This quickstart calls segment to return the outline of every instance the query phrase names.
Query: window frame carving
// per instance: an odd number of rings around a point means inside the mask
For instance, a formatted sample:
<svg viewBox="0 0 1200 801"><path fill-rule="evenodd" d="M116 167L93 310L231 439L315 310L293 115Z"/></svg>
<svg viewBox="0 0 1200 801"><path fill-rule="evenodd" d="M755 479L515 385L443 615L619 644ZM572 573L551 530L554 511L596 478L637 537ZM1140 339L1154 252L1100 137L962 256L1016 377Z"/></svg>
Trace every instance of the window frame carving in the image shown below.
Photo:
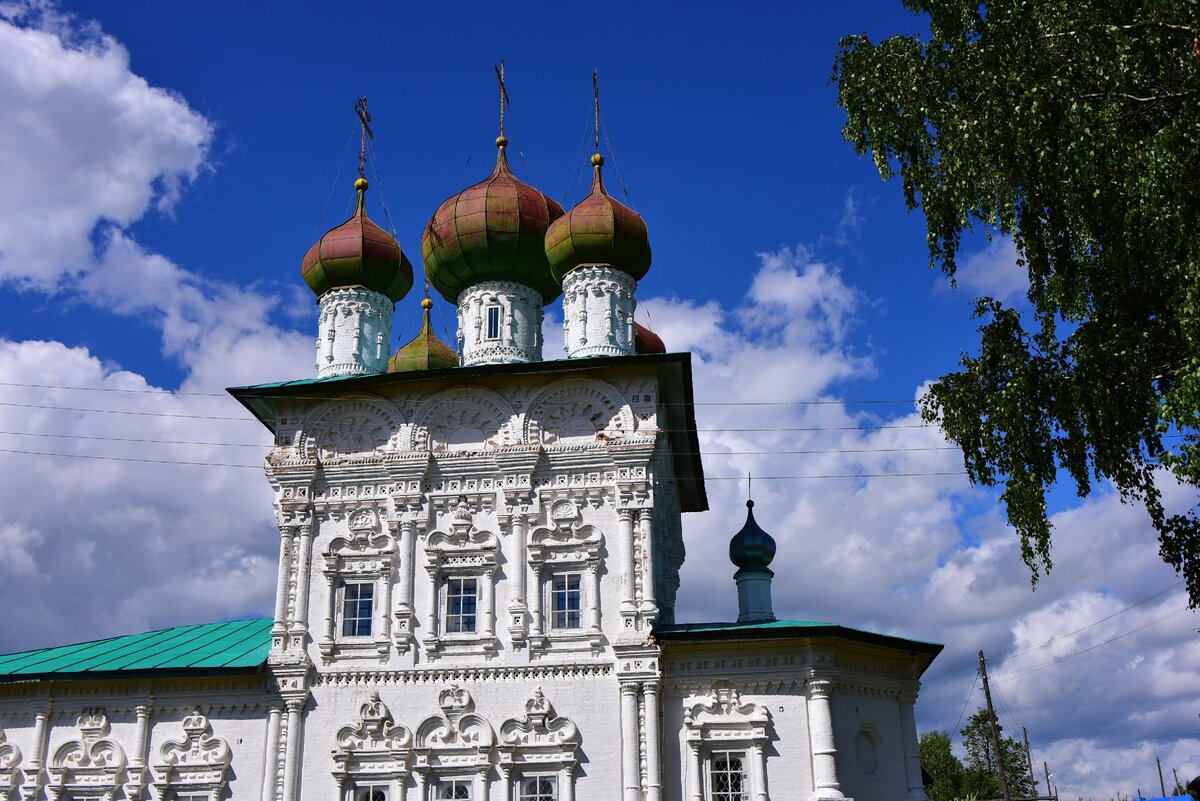
<svg viewBox="0 0 1200 801"><path fill-rule="evenodd" d="M687 752L685 763L685 798L689 801L712 801L710 763L713 752L745 752L748 786L745 796L753 801L763 801L767 798L765 750L771 739L773 728L769 710L765 706L742 702L740 694L731 681L715 681L707 694L690 696L684 700L684 729Z"/></svg>
<svg viewBox="0 0 1200 801"><path fill-rule="evenodd" d="M226 739L214 736L210 720L197 707L192 714L184 717L181 724L183 738L166 740L160 748L158 761L153 767L157 777L156 784L160 798L168 799L180 794L203 795L210 801L219 801L228 784L228 774L232 758L232 751Z"/></svg>
<svg viewBox="0 0 1200 801"><path fill-rule="evenodd" d="M496 575L499 563L500 539L494 532L479 529L474 525L472 512L465 500L460 500L453 512L448 531L437 529L428 534L425 545L426 569L430 582L430 597L426 631L422 638L428 659L434 660L445 654L464 655L481 655L489 659L497 654L499 645L495 632ZM446 632L445 622L448 612L447 581L452 578L475 578L477 591L476 632Z"/></svg>
<svg viewBox="0 0 1200 801"><path fill-rule="evenodd" d="M121 745L107 736L110 730L108 716L102 708L90 708L84 710L77 720L80 736L61 745L54 753L48 769L51 780L46 792L50 801L66 798L76 801L110 800L116 796L122 786L121 780L128 764L126 755Z"/></svg>
<svg viewBox="0 0 1200 801"><path fill-rule="evenodd" d="M545 776L553 776L556 780L556 801L574 801L574 775L579 759L580 735L577 725L571 720L557 715L551 703L538 686L525 705L524 718L507 720L501 725L498 750L498 765L510 798L520 799L520 781Z"/></svg>
<svg viewBox="0 0 1200 801"><path fill-rule="evenodd" d="M414 763L413 770L417 777L418 799L424 801L431 787L435 794L438 783L442 781L470 779L472 786L471 798L475 801L485 801L489 796L489 780L496 740L496 735L488 721L474 712L474 701L467 690L455 684L439 693L438 702L442 712L426 718L417 728L414 740Z"/></svg>
<svg viewBox="0 0 1200 801"><path fill-rule="evenodd" d="M0 799L8 799L18 785L21 774L20 764L22 759L22 752L16 744L7 741L6 734L2 726L0 726Z"/></svg>
<svg viewBox="0 0 1200 801"><path fill-rule="evenodd" d="M576 503L569 499L561 499L551 504L547 514L549 525L536 527L529 534L526 554L533 581L529 597L535 602L531 612L530 647L535 651L551 648L569 649L572 642L583 642L595 653L602 648L604 640L601 624L600 575L604 537L597 527L579 522L580 515ZM581 577L581 626L577 629L554 629L553 624L553 603L552 588L554 575L579 573Z"/></svg>
<svg viewBox="0 0 1200 801"><path fill-rule="evenodd" d="M338 789L338 799L352 801L358 784L382 785L387 788L389 801L403 797L403 789L410 772L414 736L411 730L395 722L390 710L381 700L378 692L372 692L361 706L359 714L353 723L343 727L336 734L332 757L334 764L332 772Z"/></svg>
<svg viewBox="0 0 1200 801"><path fill-rule="evenodd" d="M392 573L397 557L394 539L383 524L379 510L366 506L349 513L347 517L348 534L333 538L328 548L322 555L328 596L324 634L318 644L323 663L328 666L335 658L371 658L386 661L391 647L391 608ZM344 589L347 583L371 583L374 587L370 636L343 635L344 603Z"/></svg>

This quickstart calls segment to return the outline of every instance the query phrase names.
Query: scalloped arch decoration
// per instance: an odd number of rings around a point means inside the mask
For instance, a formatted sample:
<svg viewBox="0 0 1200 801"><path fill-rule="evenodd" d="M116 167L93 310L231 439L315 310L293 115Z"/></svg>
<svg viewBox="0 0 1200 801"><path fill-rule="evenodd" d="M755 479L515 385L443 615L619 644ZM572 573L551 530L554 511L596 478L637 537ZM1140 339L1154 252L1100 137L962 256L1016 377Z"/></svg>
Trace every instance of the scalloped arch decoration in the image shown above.
<svg viewBox="0 0 1200 801"><path fill-rule="evenodd" d="M513 413L511 406L497 393L485 387L470 386L443 390L431 396L415 411L408 444L412 450L461 451L483 450L510 444Z"/></svg>
<svg viewBox="0 0 1200 801"><path fill-rule="evenodd" d="M524 421L523 438L526 443L546 446L578 444L594 441L601 436L607 439L619 439L636 432L636 421L631 408L622 395L607 382L593 378L567 378L550 383L530 401Z"/></svg>
<svg viewBox="0 0 1200 801"><path fill-rule="evenodd" d="M305 434L303 452L305 458L326 460L371 458L383 451L399 449L405 422L400 410L387 399L372 395L355 395L326 401L314 408L305 419L302 428Z"/></svg>

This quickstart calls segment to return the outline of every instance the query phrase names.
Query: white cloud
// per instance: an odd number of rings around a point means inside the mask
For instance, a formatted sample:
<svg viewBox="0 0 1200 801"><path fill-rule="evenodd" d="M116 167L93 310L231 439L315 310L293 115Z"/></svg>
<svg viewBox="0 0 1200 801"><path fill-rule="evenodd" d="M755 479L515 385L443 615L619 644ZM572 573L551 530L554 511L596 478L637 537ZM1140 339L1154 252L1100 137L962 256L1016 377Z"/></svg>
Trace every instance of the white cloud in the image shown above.
<svg viewBox="0 0 1200 801"><path fill-rule="evenodd" d="M150 85L130 70L127 50L93 26L80 25L49 7L13 4L0 11L0 106L6 110L0 129L0 207L0 277L43 290L56 287L65 277L91 268L91 233L102 220L126 226L141 218L152 204L161 211L170 210L183 188L203 170L214 128L178 95Z"/></svg>
<svg viewBox="0 0 1200 801"><path fill-rule="evenodd" d="M1024 298L1029 287L1027 270L1017 264L1019 255L1011 238L996 235L982 250L968 256L958 267L955 277L958 287L969 292L974 296L986 295L1007 303L1017 302ZM950 285L943 275L939 275L934 286L939 290L946 290Z"/></svg>

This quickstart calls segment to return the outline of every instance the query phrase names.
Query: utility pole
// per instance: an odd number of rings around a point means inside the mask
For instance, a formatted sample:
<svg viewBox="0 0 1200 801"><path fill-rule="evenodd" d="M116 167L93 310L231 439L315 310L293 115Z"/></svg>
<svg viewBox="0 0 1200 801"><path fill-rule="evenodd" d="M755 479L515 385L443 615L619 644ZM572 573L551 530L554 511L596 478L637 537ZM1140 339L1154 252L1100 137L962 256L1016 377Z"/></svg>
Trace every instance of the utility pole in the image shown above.
<svg viewBox="0 0 1200 801"><path fill-rule="evenodd" d="M1172 796L1174 797L1175 793L1175 789L1182 786L1179 781L1177 771L1175 768L1172 768L1174 779L1174 786Z"/></svg>
<svg viewBox="0 0 1200 801"><path fill-rule="evenodd" d="M1003 801L1011 801L1011 796L1004 761L1004 757L997 727L997 719L992 702L987 674L985 654L981 649L978 654L983 688L989 716L989 721L993 744L997 758L997 766L999 770Z"/></svg>
<svg viewBox="0 0 1200 801"><path fill-rule="evenodd" d="M1031 790L1036 787L1036 781L1034 775L1034 770L1032 762L1028 736L1026 727L1023 726L1022 728L1026 753L1029 772L1030 784Z"/></svg>
<svg viewBox="0 0 1200 801"><path fill-rule="evenodd" d="M1156 763L1160 780L1161 797L1166 797L1165 784L1162 771L1160 758L1156 755Z"/></svg>
<svg viewBox="0 0 1200 801"><path fill-rule="evenodd" d="M1048 799L1051 795L1050 782L1050 773L1048 770L1048 766L1046 761L1044 761L1043 764L1046 786L1046 790L1045 794Z"/></svg>

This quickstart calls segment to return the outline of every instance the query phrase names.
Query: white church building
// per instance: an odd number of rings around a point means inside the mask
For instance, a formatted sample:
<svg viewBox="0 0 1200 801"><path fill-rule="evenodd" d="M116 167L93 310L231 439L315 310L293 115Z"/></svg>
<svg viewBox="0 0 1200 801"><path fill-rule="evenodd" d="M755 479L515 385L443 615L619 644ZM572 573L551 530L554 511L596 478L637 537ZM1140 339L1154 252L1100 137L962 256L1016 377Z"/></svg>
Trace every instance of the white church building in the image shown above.
<svg viewBox="0 0 1200 801"><path fill-rule="evenodd" d="M250 801L733 801L802 800L917 801L924 798L913 709L921 676L942 647L822 622L775 619L770 592L775 544L749 514L729 546L740 605L727 622L677 624L674 607L685 550L682 514L708 509L692 400L691 362L634 321L636 286L651 264L644 220L607 194L597 152L591 193L570 212L511 174L502 135L493 174L442 203L421 238L428 284L457 307L458 341L453 349L433 336L427 297L423 328L409 344L390 355L392 313L413 285L412 267L394 238L365 215L366 180L359 178L356 214L323 237L303 259L303 275L320 303L315 378L229 390L275 437L265 465L279 527L278 570L273 617L195 625L0 656L0 800ZM562 297L566 359L542 360L542 309Z"/></svg>

